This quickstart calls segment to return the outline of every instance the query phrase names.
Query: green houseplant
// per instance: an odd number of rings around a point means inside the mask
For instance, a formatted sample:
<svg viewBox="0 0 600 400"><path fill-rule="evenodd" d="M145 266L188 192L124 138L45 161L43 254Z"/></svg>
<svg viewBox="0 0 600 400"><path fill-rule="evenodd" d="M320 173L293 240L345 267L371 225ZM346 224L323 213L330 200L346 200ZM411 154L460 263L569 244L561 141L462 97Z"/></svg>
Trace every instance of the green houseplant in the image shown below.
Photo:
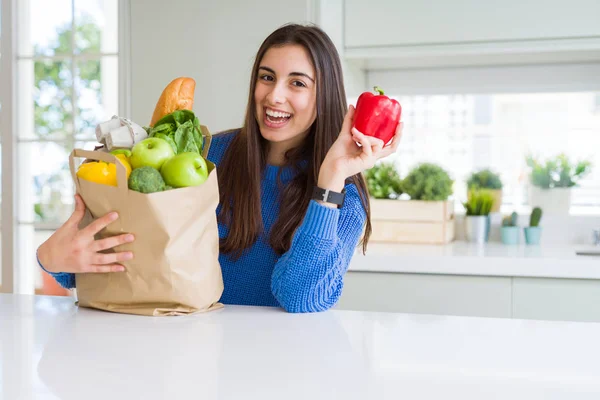
<svg viewBox="0 0 600 400"><path fill-rule="evenodd" d="M367 182L368 190L371 197L378 199L396 199L402 194L401 179L396 169L392 163L387 163L381 162L365 172L365 178Z"/></svg>
<svg viewBox="0 0 600 400"><path fill-rule="evenodd" d="M542 229L539 225L542 215L542 209L539 207L535 207L532 211L530 218L529 226L524 228L525 239L527 244L532 245L538 245L540 242Z"/></svg>
<svg viewBox="0 0 600 400"><path fill-rule="evenodd" d="M453 181L445 170L441 167L435 164L429 163L422 163L411 170L402 183L403 190L410 196L411 200L438 201L445 201L453 192Z"/></svg>
<svg viewBox="0 0 600 400"><path fill-rule="evenodd" d="M452 193L452 181L446 171L436 165L427 163L418 165L409 172L405 179L401 179L396 170L391 164L382 163L364 172L370 195L372 232L371 241L379 242L444 244L454 239L454 205L448 198ZM406 195L411 200L404 199Z"/></svg>
<svg viewBox="0 0 600 400"><path fill-rule="evenodd" d="M466 211L465 222L465 230L466 238L468 241L480 244L487 242L489 235L490 224L489 215L494 203L494 197L487 189L472 189L469 194L467 202L463 203Z"/></svg>
<svg viewBox="0 0 600 400"><path fill-rule="evenodd" d="M493 195L495 200L491 212L495 212L499 211L502 201L502 192L503 184L500 175L488 168L482 169L472 173L467 181L467 188L469 191L473 189L486 189Z"/></svg>
<svg viewBox="0 0 600 400"><path fill-rule="evenodd" d="M501 237L502 243L509 245L513 245L518 244L519 240L519 234L520 230L518 226L518 215L515 211L511 215L503 217L501 231Z"/></svg>
<svg viewBox="0 0 600 400"><path fill-rule="evenodd" d="M530 155L526 159L526 163L530 170L529 202L534 207L538 206L553 214L568 214L570 208L572 187L576 186L578 182L588 174L591 170L592 164L588 161L571 162L565 154L559 154L560 155L548 159L544 162Z"/></svg>

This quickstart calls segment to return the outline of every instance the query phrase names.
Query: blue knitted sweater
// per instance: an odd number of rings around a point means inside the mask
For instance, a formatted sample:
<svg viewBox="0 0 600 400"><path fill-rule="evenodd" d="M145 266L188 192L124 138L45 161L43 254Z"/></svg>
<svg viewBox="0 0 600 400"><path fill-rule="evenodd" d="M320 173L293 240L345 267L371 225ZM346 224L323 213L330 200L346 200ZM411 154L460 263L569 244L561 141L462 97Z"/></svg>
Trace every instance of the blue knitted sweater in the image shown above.
<svg viewBox="0 0 600 400"><path fill-rule="evenodd" d="M253 246L245 250L241 258L234 260L226 254L219 254L224 283L224 290L220 302L229 304L282 307L289 312L314 312L327 310L337 302L342 292L344 276L359 240L366 217L356 186L347 183L345 203L340 209L329 208L311 200L303 220L294 235L290 249L279 257L270 246L268 234L261 234ZM268 233L279 214L279 198L281 190L277 183L277 175L281 167L281 179L284 184L290 181L294 174L291 168L267 165L262 182L262 213L264 232ZM237 132L214 135L208 159L218 166L228 146ZM76 283L74 274L58 273L52 274L63 287L74 288ZM219 237L227 236L227 227L219 223Z"/></svg>

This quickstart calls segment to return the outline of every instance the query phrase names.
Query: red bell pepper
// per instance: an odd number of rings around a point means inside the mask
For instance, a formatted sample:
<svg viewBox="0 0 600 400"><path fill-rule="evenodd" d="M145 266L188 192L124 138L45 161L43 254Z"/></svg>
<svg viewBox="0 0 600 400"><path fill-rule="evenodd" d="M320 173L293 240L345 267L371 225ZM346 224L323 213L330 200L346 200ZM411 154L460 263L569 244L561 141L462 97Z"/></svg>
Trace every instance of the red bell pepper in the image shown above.
<svg viewBox="0 0 600 400"><path fill-rule="evenodd" d="M374 90L379 94L374 94L370 92L365 92L360 95L357 102L353 126L359 131L364 134L381 139L387 145L394 135L399 121L401 117L401 106L398 101L391 99L384 95L384 91L375 85Z"/></svg>

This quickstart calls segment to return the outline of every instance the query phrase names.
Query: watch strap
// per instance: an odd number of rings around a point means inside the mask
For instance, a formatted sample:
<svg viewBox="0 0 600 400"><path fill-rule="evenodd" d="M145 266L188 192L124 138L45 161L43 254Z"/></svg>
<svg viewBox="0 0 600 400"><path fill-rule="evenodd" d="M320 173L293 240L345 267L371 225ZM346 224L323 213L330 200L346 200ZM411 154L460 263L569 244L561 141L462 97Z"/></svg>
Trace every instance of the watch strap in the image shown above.
<svg viewBox="0 0 600 400"><path fill-rule="evenodd" d="M337 205L340 207L343 205L345 197L345 189L343 189L341 193L329 190L330 189L324 189L317 186L314 186L312 197L312 199L318 200L329 203Z"/></svg>

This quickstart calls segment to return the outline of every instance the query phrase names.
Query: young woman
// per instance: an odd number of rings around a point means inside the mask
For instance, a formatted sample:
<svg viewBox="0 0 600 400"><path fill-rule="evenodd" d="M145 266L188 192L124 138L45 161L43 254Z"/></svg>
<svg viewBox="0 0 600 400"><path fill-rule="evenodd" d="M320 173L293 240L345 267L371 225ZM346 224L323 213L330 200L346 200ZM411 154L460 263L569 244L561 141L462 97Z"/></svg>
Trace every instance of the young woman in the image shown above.
<svg viewBox="0 0 600 400"><path fill-rule="evenodd" d="M247 109L243 128L214 136L208 158L219 167L221 202L217 210L221 242L219 259L224 281L223 303L265 306L279 306L290 312L311 312L327 310L336 303L342 292L344 275L363 231L362 247L365 252L371 230L368 194L361 172L373 166L376 161L396 151L401 135L401 123L391 143L385 147L381 140L364 135L352 127L354 107L347 109L340 59L331 39L317 27L291 24L281 27L267 37L258 51L252 71ZM118 263L134 257L128 252L105 254L98 252L134 240L131 234L94 241L94 235L118 217L111 212L80 231L77 227L86 209L82 200L76 195L76 208L71 218L38 249L39 264L67 288L75 287L74 272L121 272L125 268Z"/></svg>

